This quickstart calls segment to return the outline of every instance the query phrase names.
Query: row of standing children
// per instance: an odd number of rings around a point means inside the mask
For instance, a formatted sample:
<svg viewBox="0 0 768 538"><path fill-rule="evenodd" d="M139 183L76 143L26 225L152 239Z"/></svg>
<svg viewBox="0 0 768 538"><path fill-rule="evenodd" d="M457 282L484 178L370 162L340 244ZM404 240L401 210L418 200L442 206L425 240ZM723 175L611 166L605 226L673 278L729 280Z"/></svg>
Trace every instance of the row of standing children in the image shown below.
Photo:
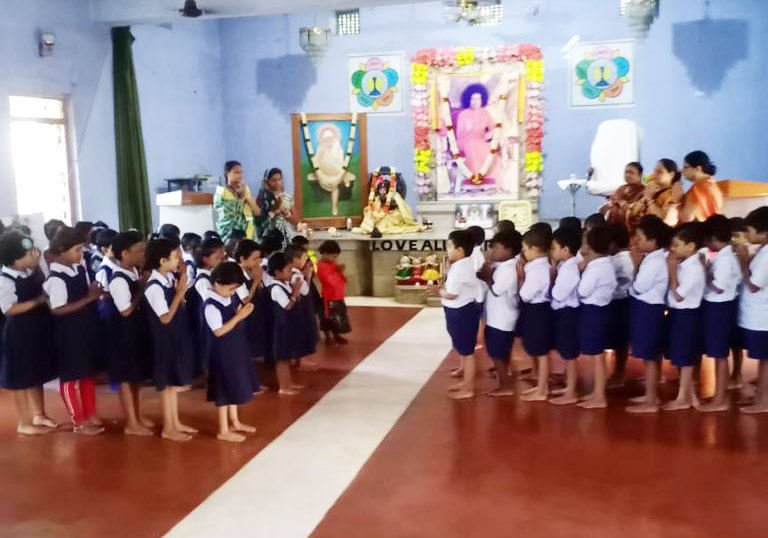
<svg viewBox="0 0 768 538"><path fill-rule="evenodd" d="M534 366L536 385L522 392L522 401L548 401L560 405L577 403L584 408L605 408L607 386L622 384L628 356L644 360L646 372L646 393L626 409L632 413L658 412L660 405L658 388L662 356L680 369L680 387L676 398L662 407L668 411L695 407L703 411L721 411L729 408L726 392L729 381L728 356L734 351L735 378L740 378L742 348L751 358L760 360L757 397L742 412L768 412L768 256L768 207L761 207L742 219L715 215L703 223L690 223L672 229L656 216L642 217L632 237L622 224L607 225L599 214L588 218L583 231L579 219L565 218L554 234L547 223L536 223L522 236L509 227L493 236L487 262L478 272L472 258L482 242L473 230L452 232L448 242L448 255L451 265L441 292L449 335L463 363L463 381L450 389L451 398L469 398L474 395L475 353L481 317L485 320L484 336L486 351L496 364L497 386L491 395L513 395L514 388L509 366L513 340L519 337ZM709 402L700 404L694 390L694 372L703 354L717 359L716 396ZM592 392L579 399L576 361L580 356L592 360L594 371ZM550 393L550 359L552 351L566 362L566 388ZM616 352L616 370L612 378L607 377L606 349Z"/></svg>
<svg viewBox="0 0 768 538"><path fill-rule="evenodd" d="M105 430L96 414L95 379L104 371L119 394L126 421L125 434L151 435L154 424L143 415L139 388L150 381L162 394L163 421L162 437L177 441L188 441L197 430L179 420L178 394L203 377L207 382L207 396L219 409L218 439L239 442L256 429L240 422L237 408L262 391L253 359L261 358L277 370L280 395L295 395L302 387L293 381L290 365L315 352L317 325L311 297L313 268L301 239L281 253L282 238L266 238L262 246L245 238L229 244L231 259L225 259L225 246L214 231L202 238L188 233L180 240L178 227L166 225L146 243L139 231L116 232L103 228L93 233L93 252L87 250L87 227L71 228L56 220L45 224L50 247L41 255L27 236L13 231L0 236L0 306L3 314L2 343L0 347L0 387L13 391L19 418L18 433L36 435L59 427L45 412L42 385L58 377L62 397L76 432L93 436ZM333 266L337 286L330 304L343 303L343 286L338 300L338 283L343 281L343 267L335 263L340 250L335 242L328 242L320 248L325 263ZM339 344L350 327L344 315L345 325L325 324L327 330ZM39 336L54 333L54 340Z"/></svg>

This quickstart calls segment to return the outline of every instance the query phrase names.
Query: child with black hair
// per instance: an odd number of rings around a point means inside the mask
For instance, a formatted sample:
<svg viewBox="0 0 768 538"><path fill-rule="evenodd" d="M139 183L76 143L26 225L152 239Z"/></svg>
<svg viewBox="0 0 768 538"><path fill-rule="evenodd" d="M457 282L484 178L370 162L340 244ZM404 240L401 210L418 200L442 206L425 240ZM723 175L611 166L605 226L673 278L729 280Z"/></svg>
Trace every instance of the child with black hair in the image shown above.
<svg viewBox="0 0 768 538"><path fill-rule="evenodd" d="M298 322L297 306L300 297L302 282L298 280L291 281L293 274L293 265L283 252L275 252L270 256L268 265L273 281L269 288L269 293L271 300L271 356L275 361L279 387L279 394L289 396L296 395L302 387L293 382L290 367L290 362L296 354L295 338L295 329Z"/></svg>
<svg viewBox="0 0 768 538"><path fill-rule="evenodd" d="M142 308L144 285L139 272L145 264L145 244L141 233L134 231L118 233L112 242L112 251L116 264L108 285L109 297L106 301L105 311L109 338L109 373L110 383L119 384L120 401L126 420L124 431L126 435L152 436L153 423L142 417L140 398L140 384L151 378L152 368L145 314Z"/></svg>
<svg viewBox="0 0 768 538"><path fill-rule="evenodd" d="M574 230L580 233L582 229L582 225L581 221L578 217L572 216L561 218L558 225L559 229L564 229Z"/></svg>
<svg viewBox="0 0 768 538"><path fill-rule="evenodd" d="M715 395L713 400L698 407L702 411L726 411L730 408L727 396L727 391L729 379L728 364L729 353L735 342L737 327L739 285L742 277L740 265L731 245L731 226L728 218L722 215L712 215L704 224L705 243L716 256L707 264L706 287L702 304L703 330L703 350L705 354L715 359L717 366Z"/></svg>
<svg viewBox="0 0 768 538"><path fill-rule="evenodd" d="M487 352L496 365L497 387L487 393L492 396L514 395L514 377L510 376L510 361L517 320L519 315L517 271L515 258L520 253L522 246L521 234L512 230L497 233L493 238L489 254L491 264L485 264L478 275L488 286L485 304L485 343Z"/></svg>
<svg viewBox="0 0 768 538"><path fill-rule="evenodd" d="M239 244L234 254L242 271L244 282L235 290L239 300L242 304L253 304L254 308L253 313L246 318L246 330L251 352L251 357L255 358L264 357L268 340L267 316L269 312L268 304L263 283L263 271L261 263L261 248L254 240L244 239ZM257 381L256 385L261 385Z"/></svg>
<svg viewBox="0 0 768 538"><path fill-rule="evenodd" d="M702 349L701 342L701 306L706 286L706 272L698 254L703 242L700 223L689 223L680 226L674 232L668 259L669 277L669 290L667 296L667 302L669 309L666 354L671 363L680 369L680 382L678 394L675 400L664 405L662 409L671 411L689 409L696 401L693 380L693 370L700 363Z"/></svg>
<svg viewBox="0 0 768 538"><path fill-rule="evenodd" d="M283 251L284 236L278 229L270 229L263 237L261 242L262 252L262 261L264 286L269 287L273 282L273 278L268 269L268 258L274 253Z"/></svg>
<svg viewBox="0 0 768 538"><path fill-rule="evenodd" d="M476 366L474 354L482 311L482 307L477 301L480 285L472 255L475 248L475 239L467 230L455 230L449 234L447 245L447 254L450 264L444 284L437 292L442 299L448 332L451 338L453 348L459 354L463 370L463 381L450 388L452 399L465 399L474 397L474 382Z"/></svg>
<svg viewBox="0 0 768 538"><path fill-rule="evenodd" d="M194 283L196 276L197 265L196 267L194 252L199 248L202 241L202 237L196 233L188 232L181 237L182 256L186 269L188 280L190 286Z"/></svg>
<svg viewBox="0 0 768 538"><path fill-rule="evenodd" d="M222 262L226 256L224 244L221 240L212 237L203 240L195 253L195 261L197 268L195 281L186 294L187 307L193 324L192 329L197 338L198 368L200 372L206 372L208 338L203 315L203 306L212 287L210 277L212 270Z"/></svg>
<svg viewBox="0 0 768 538"><path fill-rule="evenodd" d="M242 267L233 262L222 262L211 273L212 287L204 304L204 315L211 340L209 359L208 400L214 402L218 409L218 419L219 427L217 439L232 442L241 442L245 440L245 436L237 432L255 433L256 428L239 422L238 406L249 402L259 387L254 385L253 366L244 322L252 313L255 307L250 303L242 303L235 298L236 291L244 282Z"/></svg>
<svg viewBox="0 0 768 538"><path fill-rule="evenodd" d="M733 367L731 371L728 389L736 389L740 390L744 388L742 373L744 354L742 332L737 326L734 336L731 352ZM742 244L749 248L749 241L747 235L747 229L744 218L740 217L730 217L729 222L732 234L731 241L731 245L735 255ZM741 297L742 287L741 282L739 285L737 296ZM752 392L748 390L743 392Z"/></svg>
<svg viewBox="0 0 768 538"><path fill-rule="evenodd" d="M31 239L13 231L9 231L0 235L0 312L5 319L0 336L0 387L12 391L18 418L17 433L24 435L37 435L46 433L59 426L45 414L43 384L56 378L55 348L49 335L53 332L53 324L43 287L44 278L39 267L40 252L34 246Z"/></svg>
<svg viewBox="0 0 768 538"><path fill-rule="evenodd" d="M151 271L144 293L149 308L147 316L150 324L153 355L153 380L156 388L162 392L163 422L162 437L174 441L188 441L197 430L181 423L178 410L178 393L181 388L190 385L198 374L194 347L195 343L185 305L184 299L187 289L187 276L178 246L171 239L155 238L147 242L145 254L147 271ZM178 271L179 277L177 281L174 274Z"/></svg>
<svg viewBox="0 0 768 538"><path fill-rule="evenodd" d="M222 240L221 236L217 231L211 230L209 230L205 232L204 231L203 240L214 239Z"/></svg>
<svg viewBox="0 0 768 538"><path fill-rule="evenodd" d="M309 280L310 290L310 294L314 308L319 320L322 322L323 304L322 296L319 291L315 281L315 277L317 273L319 259L315 250L310 247L309 241L304 235L295 235L291 240L291 245L302 247L307 251L308 259L308 264L311 264L312 268L312 274Z"/></svg>
<svg viewBox="0 0 768 538"><path fill-rule="evenodd" d="M510 220L505 219L497 222L495 229L496 234L504 232L516 232L516 226L514 222Z"/></svg>
<svg viewBox="0 0 768 538"><path fill-rule="evenodd" d="M49 274L49 266L53 261L51 253L49 251L49 246L59 229L66 226L64 222L58 219L51 219L45 222L43 230L48 243L48 246L43 251L39 261L41 270L46 279Z"/></svg>
<svg viewBox="0 0 768 538"><path fill-rule="evenodd" d="M607 375L606 370L605 351L608 338L608 324L611 313L610 305L617 286L616 273L610 256L611 233L606 225L594 227L587 232L582 250L586 267L582 273L578 289L578 293L581 306L579 325L580 354L591 358L594 369L592 393L579 404L580 407L589 409L606 407L607 403L605 394Z"/></svg>
<svg viewBox="0 0 768 538"><path fill-rule="evenodd" d="M181 231L177 225L171 223L167 223L159 226L158 233L159 237L164 238L171 239L180 240Z"/></svg>
<svg viewBox="0 0 768 538"><path fill-rule="evenodd" d="M103 289L107 288L111 274L116 264L112 259L111 244L118 232L110 229L97 229L94 235L94 244L95 248L91 256L91 262L90 271L94 276L94 280L101 285Z"/></svg>
<svg viewBox="0 0 768 538"><path fill-rule="evenodd" d="M320 245L319 252L321 257L317 265L317 274L322 288L322 304L321 329L325 334L326 345L337 344L346 344L347 340L340 335L351 332L345 299L346 285L347 281L344 273L345 265L337 263L341 252L340 244L333 240L327 240Z"/></svg>
<svg viewBox="0 0 768 538"><path fill-rule="evenodd" d="M747 236L747 228L745 219L741 217L730 217L729 221L731 232L731 242L732 246L736 247L739 245L749 245L749 240Z"/></svg>
<svg viewBox="0 0 768 538"><path fill-rule="evenodd" d="M290 245L285 250L286 257L293 266L291 283L300 282L300 295L296 307L297 324L295 331L296 346L294 360L294 365L302 368L311 370L316 369L316 364L304 359L315 353L318 337L317 321L312 297L310 295L310 289L309 280L312 274L313 265L309 262L306 250L300 246Z"/></svg>
<svg viewBox="0 0 768 538"><path fill-rule="evenodd" d="M101 334L99 330L99 318L96 302L104 293L98 284L91 282L83 262L85 239L81 233L72 228L64 227L59 230L49 247L54 260L50 267L50 275L43 286L50 299L50 305L54 318L55 338L61 394L73 423L73 432L88 435L95 435L104 432L101 421L96 417L94 377L101 371Z"/></svg>
<svg viewBox="0 0 768 538"><path fill-rule="evenodd" d="M640 219L634 234L633 248L630 252L636 270L634 279L629 289L630 299L630 344L632 356L643 360L645 371L645 395L631 400L633 404L626 409L631 413L656 413L659 408L658 388L660 373L660 361L664 347L666 322L665 317L665 303L668 290L669 275L666 249L669 245L671 230L662 219L654 215L646 215Z"/></svg>
<svg viewBox="0 0 768 538"><path fill-rule="evenodd" d="M759 247L752 257L745 245L737 248L737 256L740 262L743 286L739 307L739 326L742 330L743 344L749 357L759 361L758 390L754 403L740 409L745 413L761 413L768 412L768 247L768 206L763 206L750 212L745 219L747 234L750 243Z"/></svg>
<svg viewBox="0 0 768 538"><path fill-rule="evenodd" d="M90 281L93 281L95 277L95 273L91 269L92 264L91 261L93 254L96 249L93 243L93 238L92 233L94 230L94 226L92 222L88 221L77 221L73 228L82 239L84 245L83 256L83 262L86 268Z"/></svg>
<svg viewBox="0 0 768 538"><path fill-rule="evenodd" d="M226 261L232 261L237 262L235 256L235 252L240 242L246 238L245 232L238 229L234 229L230 234L225 244Z"/></svg>
<svg viewBox="0 0 768 538"><path fill-rule="evenodd" d="M556 274L551 291L551 306L554 318L554 348L566 363L566 388L561 396L551 399L550 403L557 405L565 405L578 403L577 389L578 377L576 361L580 355L579 338L579 319L580 305L578 289L581 276L575 255L581 249L581 230L562 226L554 232L550 252L551 261L555 266Z"/></svg>
<svg viewBox="0 0 768 538"><path fill-rule="evenodd" d="M613 264L617 281L617 285L612 298L607 333L607 349L613 350L615 359L615 369L607 383L607 388L618 388L625 384L626 369L629 353L630 331L630 308L629 289L634 278L635 268L629 249L630 243L629 231L624 223L616 222L607 225L611 237L610 258Z"/></svg>
<svg viewBox="0 0 768 538"><path fill-rule="evenodd" d="M537 380L537 385L522 392L521 401L546 401L549 393L549 366L548 355L551 349L551 325L553 317L550 303L551 299L551 266L549 262L549 255L552 239L551 227L545 223L536 223L522 236L522 257L518 260L517 267L521 314L518 323L518 329L525 352L532 358L533 370Z"/></svg>

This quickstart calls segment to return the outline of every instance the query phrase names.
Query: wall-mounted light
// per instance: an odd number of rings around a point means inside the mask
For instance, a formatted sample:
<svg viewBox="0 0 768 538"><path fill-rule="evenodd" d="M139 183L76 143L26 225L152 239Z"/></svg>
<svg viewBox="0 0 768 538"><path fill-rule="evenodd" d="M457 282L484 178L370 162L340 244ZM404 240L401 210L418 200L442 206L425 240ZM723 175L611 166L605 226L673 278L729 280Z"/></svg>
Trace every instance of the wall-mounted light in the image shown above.
<svg viewBox="0 0 768 538"><path fill-rule="evenodd" d="M50 30L43 30L39 32L38 41L38 48L39 56L43 57L52 56L54 47L56 42L56 36L54 32Z"/></svg>
<svg viewBox="0 0 768 538"><path fill-rule="evenodd" d="M300 29L300 47L311 56L318 56L323 53L328 43L330 31L329 29L314 26L310 28L306 27Z"/></svg>

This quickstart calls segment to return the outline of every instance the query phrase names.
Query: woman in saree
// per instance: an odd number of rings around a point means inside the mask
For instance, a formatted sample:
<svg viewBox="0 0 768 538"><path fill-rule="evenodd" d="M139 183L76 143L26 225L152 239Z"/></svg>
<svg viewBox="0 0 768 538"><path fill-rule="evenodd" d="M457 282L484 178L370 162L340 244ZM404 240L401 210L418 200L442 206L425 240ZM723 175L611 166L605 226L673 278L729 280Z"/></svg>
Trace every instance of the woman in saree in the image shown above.
<svg viewBox="0 0 768 538"><path fill-rule="evenodd" d="M642 200L645 190L642 180L643 166L638 162L631 162L625 166L624 180L626 184L621 186L609 197L607 202L601 207L599 211L609 223L620 223L625 225L632 233L643 212L644 206Z"/></svg>
<svg viewBox="0 0 768 538"><path fill-rule="evenodd" d="M680 213L680 222L703 222L712 215L720 213L723 205L723 195L715 181L716 166L712 163L707 154L702 151L694 151L685 156L682 174L694 184L684 196Z"/></svg>
<svg viewBox="0 0 768 538"><path fill-rule="evenodd" d="M679 219L679 210L684 194L682 187L681 174L675 162L670 159L664 158L659 160L650 176L650 182L646 185L643 200L645 207L644 214L651 214L657 216L670 226L676 226Z"/></svg>
<svg viewBox="0 0 768 538"><path fill-rule="evenodd" d="M265 172L263 183L256 200L260 210L260 215L256 220L256 236L260 241L270 230L278 230L283 236L283 249L290 244L292 239L296 234L294 226L297 221L293 210L290 206L289 199L284 192L283 176L280 168L271 168Z"/></svg>
<svg viewBox="0 0 768 538"><path fill-rule="evenodd" d="M214 196L213 206L216 216L216 229L224 242L228 239L233 230L241 230L245 232L247 238L254 239L254 216L260 215L261 211L243 177L242 165L236 161L226 161L225 168L226 185L217 187Z"/></svg>

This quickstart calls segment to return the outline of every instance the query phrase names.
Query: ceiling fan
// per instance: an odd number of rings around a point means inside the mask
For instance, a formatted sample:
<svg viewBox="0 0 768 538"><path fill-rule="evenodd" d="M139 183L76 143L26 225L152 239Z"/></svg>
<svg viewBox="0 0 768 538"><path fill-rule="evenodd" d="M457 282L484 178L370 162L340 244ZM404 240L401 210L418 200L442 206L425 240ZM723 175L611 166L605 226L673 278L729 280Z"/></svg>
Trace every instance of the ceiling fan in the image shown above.
<svg viewBox="0 0 768 538"><path fill-rule="evenodd" d="M199 17L203 15L211 15L217 12L208 9L204 10L199 8L195 0L185 0L183 8L178 10L179 14L183 17L191 18L195 18Z"/></svg>

